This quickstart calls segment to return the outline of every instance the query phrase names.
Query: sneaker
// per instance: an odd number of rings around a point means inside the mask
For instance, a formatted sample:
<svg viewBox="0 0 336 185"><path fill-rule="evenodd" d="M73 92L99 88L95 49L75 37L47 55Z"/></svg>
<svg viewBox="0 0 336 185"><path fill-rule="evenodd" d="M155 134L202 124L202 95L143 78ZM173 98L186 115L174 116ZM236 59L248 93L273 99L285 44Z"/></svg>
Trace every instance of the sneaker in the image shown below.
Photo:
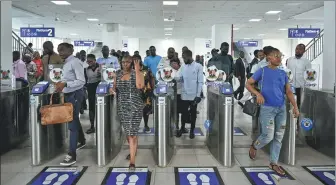
<svg viewBox="0 0 336 185"><path fill-rule="evenodd" d="M84 114L84 109L80 109L80 114Z"/></svg>
<svg viewBox="0 0 336 185"><path fill-rule="evenodd" d="M149 133L151 132L151 130L147 125L144 129L144 132Z"/></svg>
<svg viewBox="0 0 336 185"><path fill-rule="evenodd" d="M76 159L75 158L68 154L69 155L66 155L64 160L59 164L62 166L70 166L76 163Z"/></svg>
<svg viewBox="0 0 336 185"><path fill-rule="evenodd" d="M91 128L87 130L86 133L87 134L95 133L95 128Z"/></svg>
<svg viewBox="0 0 336 185"><path fill-rule="evenodd" d="M189 138L192 139L196 138L195 137L195 134L192 132L190 132Z"/></svg>
<svg viewBox="0 0 336 185"><path fill-rule="evenodd" d="M82 142L84 143L79 143L77 146L77 150L76 148L77 151L85 147L86 146L86 142Z"/></svg>

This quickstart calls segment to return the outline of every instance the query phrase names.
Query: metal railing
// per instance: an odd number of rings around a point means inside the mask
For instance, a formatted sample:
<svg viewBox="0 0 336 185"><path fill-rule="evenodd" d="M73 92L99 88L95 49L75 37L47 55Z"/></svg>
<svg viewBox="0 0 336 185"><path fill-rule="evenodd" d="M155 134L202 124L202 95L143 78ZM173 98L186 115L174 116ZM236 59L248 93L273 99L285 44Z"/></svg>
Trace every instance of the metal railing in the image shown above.
<svg viewBox="0 0 336 185"><path fill-rule="evenodd" d="M18 51L22 54L24 50L28 45L13 31L12 32L12 51ZM30 53L31 55L34 53ZM31 51L26 51L29 52Z"/></svg>
<svg viewBox="0 0 336 185"><path fill-rule="evenodd" d="M321 30L320 34L315 38L313 39L307 44L306 48L307 48L305 53L308 60L312 62L315 59L320 55L323 53L323 44L324 34L324 30Z"/></svg>

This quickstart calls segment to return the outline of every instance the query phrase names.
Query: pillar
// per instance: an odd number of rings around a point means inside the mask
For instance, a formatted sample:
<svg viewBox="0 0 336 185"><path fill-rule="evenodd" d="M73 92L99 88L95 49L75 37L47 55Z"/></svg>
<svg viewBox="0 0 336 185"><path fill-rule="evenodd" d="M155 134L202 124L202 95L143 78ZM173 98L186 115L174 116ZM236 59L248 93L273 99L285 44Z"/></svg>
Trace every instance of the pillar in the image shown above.
<svg viewBox="0 0 336 185"><path fill-rule="evenodd" d="M323 48L323 52L322 73L319 75L322 75L322 89L331 90L333 90L335 81L335 1L324 1L324 31Z"/></svg>
<svg viewBox="0 0 336 185"><path fill-rule="evenodd" d="M212 48L220 49L220 47L221 43L226 42L230 45L229 52L229 54L231 54L231 50L232 44L231 45L232 35L232 25L230 24L228 25L218 24L212 26L212 44L211 42Z"/></svg>
<svg viewBox="0 0 336 185"><path fill-rule="evenodd" d="M121 50L122 48L122 39L120 34L120 30L121 28L119 24L113 23L106 23L108 24L104 24L102 34L102 39L103 45L107 45L110 49Z"/></svg>
<svg viewBox="0 0 336 185"><path fill-rule="evenodd" d="M12 3L11 1L0 1L0 32L1 36L0 41L1 39L0 52L0 69L5 71L10 70L10 74L9 76L11 79L12 70L13 72L12 65L13 63L12 50Z"/></svg>

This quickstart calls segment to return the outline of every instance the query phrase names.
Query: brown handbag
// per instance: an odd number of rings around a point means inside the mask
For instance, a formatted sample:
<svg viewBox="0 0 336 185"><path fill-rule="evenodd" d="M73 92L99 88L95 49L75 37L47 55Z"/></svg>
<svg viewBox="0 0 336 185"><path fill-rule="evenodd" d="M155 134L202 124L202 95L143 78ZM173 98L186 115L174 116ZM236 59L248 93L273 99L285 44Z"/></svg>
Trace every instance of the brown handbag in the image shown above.
<svg viewBox="0 0 336 185"><path fill-rule="evenodd" d="M71 103L53 104L52 103L52 99L53 95L52 93L50 100L50 105L46 105L41 107L40 109L41 117L41 123L42 125L59 124L70 122L73 120L73 106Z"/></svg>

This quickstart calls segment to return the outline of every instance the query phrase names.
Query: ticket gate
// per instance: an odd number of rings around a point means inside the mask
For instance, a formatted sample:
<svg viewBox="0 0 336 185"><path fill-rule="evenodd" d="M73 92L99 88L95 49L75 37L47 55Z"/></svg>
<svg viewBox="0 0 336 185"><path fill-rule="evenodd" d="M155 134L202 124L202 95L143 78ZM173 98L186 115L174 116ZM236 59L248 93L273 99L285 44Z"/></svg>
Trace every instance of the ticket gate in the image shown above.
<svg viewBox="0 0 336 185"><path fill-rule="evenodd" d="M110 84L106 82L101 82L97 88L96 95L97 93L96 100L96 134L97 156L97 164L101 167L107 165L111 160L117 156L121 149L123 141L123 137L121 125L117 112L117 101L114 96L109 94L109 90Z"/></svg>
<svg viewBox="0 0 336 185"><path fill-rule="evenodd" d="M208 124L204 127L208 128L207 139L206 143L208 148L212 155L216 158L218 162L227 167L232 167L234 159L233 152L233 127L234 129L233 122L234 124L233 91L232 86L228 83L224 83L219 86L208 86L207 95L207 112L207 116Z"/></svg>
<svg viewBox="0 0 336 185"><path fill-rule="evenodd" d="M157 87L154 93L155 94L154 103L153 101L154 109L155 136L155 144L153 149L153 153L154 159L159 167L166 167L170 162L173 156L174 152L174 139L175 123L177 118L176 109L176 91L173 89L171 84L167 83L160 83Z"/></svg>
<svg viewBox="0 0 336 185"><path fill-rule="evenodd" d="M63 124L47 125L45 126L41 124L41 116L39 111L42 105L49 105L51 94L47 92L51 92L50 88L54 88L46 81L40 82L32 88L32 94L30 97L30 116L29 121L31 132L31 143L32 141L31 150L31 164L34 166L40 165L46 160L52 159L64 151L63 145L65 140L67 137L67 124ZM60 101L61 94L56 94L56 92L53 96L54 101L58 99ZM54 97L58 96L58 98Z"/></svg>

